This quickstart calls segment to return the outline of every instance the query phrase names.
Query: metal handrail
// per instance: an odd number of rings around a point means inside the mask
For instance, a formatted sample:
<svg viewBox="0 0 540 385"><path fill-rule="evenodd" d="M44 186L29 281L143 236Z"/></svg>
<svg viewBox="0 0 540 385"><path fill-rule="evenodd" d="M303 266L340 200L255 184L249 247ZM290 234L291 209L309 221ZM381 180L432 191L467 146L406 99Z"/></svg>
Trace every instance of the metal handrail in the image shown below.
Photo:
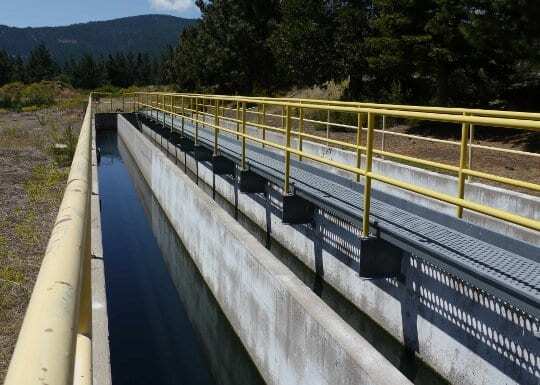
<svg viewBox="0 0 540 385"><path fill-rule="evenodd" d="M91 177L91 135L92 97L90 96L78 143L70 170L67 186L39 273L29 303L5 380L5 385L56 384L54 385L91 384L92 379L91 366L91 310L90 287L90 209Z"/></svg>
<svg viewBox="0 0 540 385"><path fill-rule="evenodd" d="M399 105L341 101L300 98L244 97L253 100L282 101L292 101L303 103L317 104L323 106L327 105L352 106L385 109L391 109L407 111L440 113L461 115L466 114L473 116L495 117L510 118L533 120L540 120L540 113L506 111L463 108L451 108L424 106L419 106ZM446 140L423 136L398 132L386 129L385 119L385 115L382 115L383 125L382 129L375 128L374 132L381 134L381 150L385 151L385 136L403 137L428 142L460 146L460 141ZM478 149L522 156L531 156L540 158L540 153L519 150L508 148L482 145L474 143L474 125L470 125L470 137L468 143L469 151L468 164L469 168L472 167L472 149ZM326 126L327 138L328 140L331 127L336 127L356 130L356 126L335 122L331 122L329 118L325 121L305 118L303 122ZM214 96L224 98L233 98L232 96L220 95L166 93L166 95L183 95L187 97L197 97ZM262 115L284 119L283 115L275 113L254 111L249 111L250 114ZM292 120L298 120L298 117L291 117ZM362 130L367 132L367 127L363 127ZM229 108L224 108L227 110L233 110Z"/></svg>
<svg viewBox="0 0 540 385"><path fill-rule="evenodd" d="M216 134L218 130L231 134L242 141L242 165L245 165L246 141L252 141L284 152L285 160L285 179L283 189L286 194L289 190L290 168L290 154L298 155L299 159L306 158L342 170L364 177L364 211L362 229L362 234L367 237L369 230L369 215L371 196L371 181L374 180L456 206L457 217L462 217L463 208L535 230L540 230L540 221L474 202L465 198L465 176L473 176L491 181L540 192L540 184L485 173L468 168L465 161L467 154L470 125L506 127L525 130L540 131L540 121L501 117L461 115L445 113L394 110L352 106L325 106L289 101L268 100L230 96L222 97L211 95L191 95L168 93L134 93L132 97L138 109L145 108L170 114L192 121L198 130L199 124L208 127ZM458 167L372 148L375 129L375 118L381 115L422 120L437 121L462 124L462 139L460 145L460 162ZM457 174L457 196L453 196L405 182L374 172L371 166L374 155L378 155L412 163L430 169L434 168ZM356 144L323 138L303 132L301 113L298 130L292 129L292 109L303 111L307 109L319 109L345 112L356 114L358 123ZM285 117L282 127L271 127L283 134L285 144L279 144L246 133L246 126L258 129L268 129L268 124L246 121L247 105L254 105L263 109L267 106L281 107L285 112ZM357 156L356 166L352 166L307 153L300 146L294 149L291 145L291 136L314 140L329 141L333 144L356 150ZM226 102L236 103L238 112L241 104L241 118L228 117L220 113L219 105ZM360 144L362 124L367 116L367 140L364 146ZM237 124L237 130L225 127L220 122L228 122ZM365 167L361 168L360 156L365 156ZM206 119L213 116L218 124L213 124ZM170 104L164 104L165 97L169 98ZM177 112L179 108L183 109L183 115ZM209 107L213 105L213 114Z"/></svg>

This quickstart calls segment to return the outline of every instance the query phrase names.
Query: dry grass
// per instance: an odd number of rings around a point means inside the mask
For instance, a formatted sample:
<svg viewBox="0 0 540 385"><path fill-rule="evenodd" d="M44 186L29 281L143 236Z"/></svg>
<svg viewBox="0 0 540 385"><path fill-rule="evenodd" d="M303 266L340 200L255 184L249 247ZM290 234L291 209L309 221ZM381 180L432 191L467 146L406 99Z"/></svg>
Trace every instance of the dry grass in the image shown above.
<svg viewBox="0 0 540 385"><path fill-rule="evenodd" d="M69 169L62 160L55 156L52 150L54 143L66 143L69 127L79 127L82 119L82 109L66 109L55 107L50 109L19 113L0 111L0 174L2 178L0 185L0 271L0 382L3 382L28 301L41 263L63 193Z"/></svg>

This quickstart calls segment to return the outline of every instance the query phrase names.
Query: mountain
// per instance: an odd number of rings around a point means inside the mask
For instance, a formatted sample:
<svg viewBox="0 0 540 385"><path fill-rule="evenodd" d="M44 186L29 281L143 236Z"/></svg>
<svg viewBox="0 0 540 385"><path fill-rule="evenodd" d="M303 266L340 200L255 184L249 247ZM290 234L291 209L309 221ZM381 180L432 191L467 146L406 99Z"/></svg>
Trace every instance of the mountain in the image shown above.
<svg viewBox="0 0 540 385"><path fill-rule="evenodd" d="M119 52L147 52L153 55L161 53L168 45L176 46L181 31L186 27L198 21L165 15L143 15L106 21L93 22L57 27L19 28L0 25L0 50L5 50L9 55L27 57L32 49L40 43L44 43L57 61L62 62L70 58L77 58L86 53L91 53L95 56Z"/></svg>

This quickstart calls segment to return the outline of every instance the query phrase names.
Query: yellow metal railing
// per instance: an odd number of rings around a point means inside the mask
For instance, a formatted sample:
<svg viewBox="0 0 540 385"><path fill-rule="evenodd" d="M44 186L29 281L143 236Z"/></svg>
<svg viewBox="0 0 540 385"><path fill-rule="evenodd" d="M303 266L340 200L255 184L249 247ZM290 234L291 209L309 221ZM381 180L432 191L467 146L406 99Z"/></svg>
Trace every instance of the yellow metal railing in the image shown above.
<svg viewBox="0 0 540 385"><path fill-rule="evenodd" d="M91 182L91 111L92 101L90 97L70 172L66 190L32 294L5 380L5 385L56 384L54 385L91 384L92 380L91 363L91 310L90 277L90 204Z"/></svg>
<svg viewBox="0 0 540 385"><path fill-rule="evenodd" d="M540 113L521 112L463 108L450 108L423 106L397 105L342 101L299 98L280 98L258 97L248 97L253 100L270 100L288 102L315 104L320 105L322 110L326 106L347 106L363 108L388 109L400 111L426 112L435 113L463 115L522 119L531 120L540 120ZM385 137L390 136L405 138L428 142L457 146L461 145L460 141L448 140L388 130L385 115L380 115L381 124L381 128L377 128L373 131L381 135L380 150L385 151ZM472 168L472 150L476 149L495 152L540 158L540 153L517 150L509 148L482 145L474 143L475 135L474 125L470 125L468 144L468 167ZM303 123L308 123L325 126L327 139L332 128L355 130L355 126L348 124L330 121L330 110L326 110L326 121L305 118ZM283 119L283 115L278 113L264 113L265 116ZM201 94L186 94L184 95L205 96ZM215 96L228 98L228 96L215 95ZM264 114L258 111L252 113L259 114ZM292 120L299 119L299 118L293 116ZM363 128L362 131L367 131L367 128Z"/></svg>
<svg viewBox="0 0 540 385"><path fill-rule="evenodd" d="M456 206L457 215L461 217L464 209L469 210L538 231L540 227L539 221L472 201L465 197L465 178L471 176L540 193L540 184L472 170L466 163L471 126L500 127L534 131L540 131L540 120L533 114L479 110L447 109L432 109L428 107L415 107L389 106L385 108L346 103L322 104L318 101L262 98L165 93L136 93L128 95L133 99L134 110L147 109L152 113L159 111L181 117L183 131L184 122L189 121L195 126L195 137L197 141L199 128L204 126L214 132L214 147L218 151L217 136L220 131L241 140L242 152L241 165L246 166L247 140L283 152L285 163L284 193L288 193L290 188L290 155L296 155L300 159L308 159L364 178L364 209L362 233L367 236L369 229L369 216L371 197L371 184L373 180ZM459 165L453 165L404 155L374 148L375 121L382 116L396 118L453 123L462 127L459 148ZM374 156L410 163L430 170L437 169L457 176L457 192L455 196L399 180L373 171L372 164ZM352 115L356 120L356 144L306 133L304 129L306 111L331 112ZM354 166L324 158L305 151L301 144L303 139L319 142L352 150L356 153L356 162ZM281 143L269 140L266 135L269 131L281 134ZM267 118L269 108L284 111L271 121ZM247 132L247 127L261 131L263 135L254 135ZM291 137L297 138L297 147L292 146ZM361 140L364 130L367 134L364 145Z"/></svg>

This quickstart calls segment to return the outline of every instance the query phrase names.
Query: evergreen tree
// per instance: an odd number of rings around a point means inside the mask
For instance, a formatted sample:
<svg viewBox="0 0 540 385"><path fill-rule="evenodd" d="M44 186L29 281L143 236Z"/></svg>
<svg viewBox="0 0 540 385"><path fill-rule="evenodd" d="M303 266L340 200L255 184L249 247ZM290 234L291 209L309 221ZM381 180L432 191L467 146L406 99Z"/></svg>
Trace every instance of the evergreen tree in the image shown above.
<svg viewBox="0 0 540 385"><path fill-rule="evenodd" d="M85 54L74 67L72 78L73 78L73 85L78 88L89 89L89 90L97 88L102 85L102 78L103 70L98 61L97 63L94 59L91 54Z"/></svg>
<svg viewBox="0 0 540 385"><path fill-rule="evenodd" d="M12 61L11 75L10 82L23 82L25 78L25 66L24 62L20 56L16 56Z"/></svg>
<svg viewBox="0 0 540 385"><path fill-rule="evenodd" d="M422 66L428 52L429 36L424 29L428 15L430 0L373 0L373 15L371 23L373 30L372 35L366 38L368 73L371 79L367 87L369 88L368 95L372 99L403 103L412 102L416 96L422 95L422 74L418 72Z"/></svg>
<svg viewBox="0 0 540 385"><path fill-rule="evenodd" d="M12 61L8 54L4 51L0 51L0 86L1 86L9 82L11 78L12 72Z"/></svg>
<svg viewBox="0 0 540 385"><path fill-rule="evenodd" d="M274 71L272 54L266 42L272 28L279 5L279 0L196 0L202 15L199 23L183 32L177 52L180 61L176 63L175 72L180 88L195 86L226 93L249 93L256 89L267 89L272 88Z"/></svg>
<svg viewBox="0 0 540 385"><path fill-rule="evenodd" d="M333 69L332 78L336 80L342 80L349 78L349 87L345 96L347 99L359 99L365 97L364 84L364 78L367 74L366 46L365 39L371 34L371 30L369 22L370 12L371 0L335 0L332 14L334 27L332 39L332 50L333 54L332 69Z"/></svg>
<svg viewBox="0 0 540 385"><path fill-rule="evenodd" d="M327 80L331 77L334 54L332 47L332 31L331 10L327 5L325 0L284 0L281 4L281 20L270 38L269 43L277 63L277 69L280 79L288 85L302 86L306 85L310 86Z"/></svg>
<svg viewBox="0 0 540 385"><path fill-rule="evenodd" d="M41 43L32 50L29 58L26 64L25 79L27 83L38 82L44 80L51 80L58 72L58 67L45 45Z"/></svg>

